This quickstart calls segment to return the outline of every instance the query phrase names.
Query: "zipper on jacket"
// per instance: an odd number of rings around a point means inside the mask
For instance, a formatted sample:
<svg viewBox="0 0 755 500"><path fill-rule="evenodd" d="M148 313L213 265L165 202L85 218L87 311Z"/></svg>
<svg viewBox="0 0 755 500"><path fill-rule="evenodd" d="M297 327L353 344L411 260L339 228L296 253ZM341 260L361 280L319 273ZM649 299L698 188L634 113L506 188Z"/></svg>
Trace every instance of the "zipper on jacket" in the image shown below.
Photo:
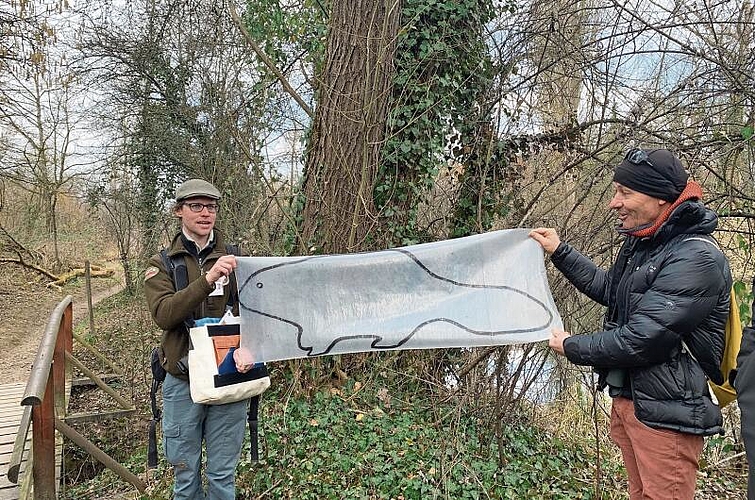
<svg viewBox="0 0 755 500"><path fill-rule="evenodd" d="M620 327L626 325L629 315L629 310L631 306L631 285L635 271L634 266L634 262L638 252L637 249L632 249L632 252L626 260L622 274L619 278L619 284L616 292L617 298L623 296L624 300L622 309L617 309L617 323Z"/></svg>

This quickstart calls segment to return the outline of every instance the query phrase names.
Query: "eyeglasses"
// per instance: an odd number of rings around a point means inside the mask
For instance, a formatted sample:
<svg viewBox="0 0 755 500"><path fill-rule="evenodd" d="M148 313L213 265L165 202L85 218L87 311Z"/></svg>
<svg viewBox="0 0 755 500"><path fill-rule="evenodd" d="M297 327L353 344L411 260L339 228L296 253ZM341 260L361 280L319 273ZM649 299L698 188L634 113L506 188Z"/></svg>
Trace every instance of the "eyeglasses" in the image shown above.
<svg viewBox="0 0 755 500"><path fill-rule="evenodd" d="M189 207L192 212L200 213L205 207L209 213L216 213L219 207L217 204L213 204L191 203L184 203L184 205Z"/></svg>
<svg viewBox="0 0 755 500"><path fill-rule="evenodd" d="M633 164L638 164L645 163L654 168L656 167L650 160L647 152L641 149L630 149L625 156L624 159L628 161Z"/></svg>

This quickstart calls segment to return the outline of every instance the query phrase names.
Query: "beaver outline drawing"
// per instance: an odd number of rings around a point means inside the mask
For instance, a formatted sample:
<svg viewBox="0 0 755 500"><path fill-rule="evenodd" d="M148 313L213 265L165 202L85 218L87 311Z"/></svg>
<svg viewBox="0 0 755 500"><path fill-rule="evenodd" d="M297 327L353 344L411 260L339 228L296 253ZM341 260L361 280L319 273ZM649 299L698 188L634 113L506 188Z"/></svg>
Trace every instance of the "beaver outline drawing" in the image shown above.
<svg viewBox="0 0 755 500"><path fill-rule="evenodd" d="M257 268L239 285L239 305L244 311L286 325L295 331L297 347L307 358L350 351L335 349L340 344L369 341L369 350L388 350L400 348L409 342L421 331L435 330L442 325L447 333L450 328L475 336L491 337L543 331L554 323L555 314L546 303L527 292L506 284L478 284L459 281L433 271L411 251L405 247L363 254L309 256L277 258L279 262ZM390 254L387 265L369 268L369 277L334 276L330 280L339 284L336 290L315 280L324 273L313 272L299 273L301 266L327 267L327 259L350 257L357 259L385 258ZM412 326L406 327L407 315L395 314L398 299L413 296L412 305L423 302L457 313L446 315L433 314L414 321ZM294 318L287 314L285 300L265 301L266 288L277 287L285 290L279 297L291 295L313 305L308 310L317 310L322 314L304 314L304 318ZM344 307L340 304L348 301L353 286L357 286L364 296L364 289L374 289L371 299ZM495 314L501 301L510 302L509 306L520 312L516 318ZM322 321L332 316L332 323L352 327L347 331L330 332L326 335L312 334L330 331L329 324ZM478 318L490 320L485 325L501 323L500 327L493 329L482 327ZM354 261L341 272L358 272L360 265ZM441 347L442 341L432 338L429 346ZM457 305L459 301L477 306L471 308ZM296 287L284 285L296 278ZM330 273L339 272L337 267L328 267ZM393 315L384 315L385 310L394 310ZM344 300L333 300L333 294ZM389 276L385 269L394 270Z"/></svg>

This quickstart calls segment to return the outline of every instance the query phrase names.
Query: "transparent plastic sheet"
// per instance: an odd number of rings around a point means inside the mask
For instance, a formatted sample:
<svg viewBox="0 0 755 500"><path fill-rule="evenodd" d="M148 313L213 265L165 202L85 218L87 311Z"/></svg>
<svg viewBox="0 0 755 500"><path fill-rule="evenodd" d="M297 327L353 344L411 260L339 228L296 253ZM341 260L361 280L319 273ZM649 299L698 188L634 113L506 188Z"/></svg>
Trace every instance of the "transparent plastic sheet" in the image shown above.
<svg viewBox="0 0 755 500"><path fill-rule="evenodd" d="M368 253L295 257L240 257L236 271L239 288L240 313L242 321L241 346L249 349L256 361L271 361L356 352L517 344L546 340L552 328L563 326L548 285L541 246L529 237L527 229L512 229L461 238Z"/></svg>

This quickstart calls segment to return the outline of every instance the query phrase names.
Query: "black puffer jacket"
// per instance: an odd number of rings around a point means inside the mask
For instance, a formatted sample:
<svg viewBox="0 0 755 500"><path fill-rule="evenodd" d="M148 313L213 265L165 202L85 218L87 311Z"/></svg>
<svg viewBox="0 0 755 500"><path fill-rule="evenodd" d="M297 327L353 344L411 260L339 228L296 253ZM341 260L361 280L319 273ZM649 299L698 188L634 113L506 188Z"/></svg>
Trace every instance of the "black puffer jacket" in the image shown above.
<svg viewBox="0 0 755 500"><path fill-rule="evenodd" d="M732 282L728 262L710 235L717 226L717 216L699 201L688 201L679 205L653 236L646 238L627 237L612 268L607 272L563 242L551 256L555 265L578 289L597 302L608 307L602 331L587 335L574 335L564 342L565 354L572 363L595 367L604 382L609 369L624 369L626 376L622 394L633 399L637 418L648 426L701 435L711 435L722 431L722 418L718 406L710 399L705 374L720 383L720 365L724 343L724 326L728 317L730 290ZM698 360L692 358L681 345L683 340Z"/></svg>

